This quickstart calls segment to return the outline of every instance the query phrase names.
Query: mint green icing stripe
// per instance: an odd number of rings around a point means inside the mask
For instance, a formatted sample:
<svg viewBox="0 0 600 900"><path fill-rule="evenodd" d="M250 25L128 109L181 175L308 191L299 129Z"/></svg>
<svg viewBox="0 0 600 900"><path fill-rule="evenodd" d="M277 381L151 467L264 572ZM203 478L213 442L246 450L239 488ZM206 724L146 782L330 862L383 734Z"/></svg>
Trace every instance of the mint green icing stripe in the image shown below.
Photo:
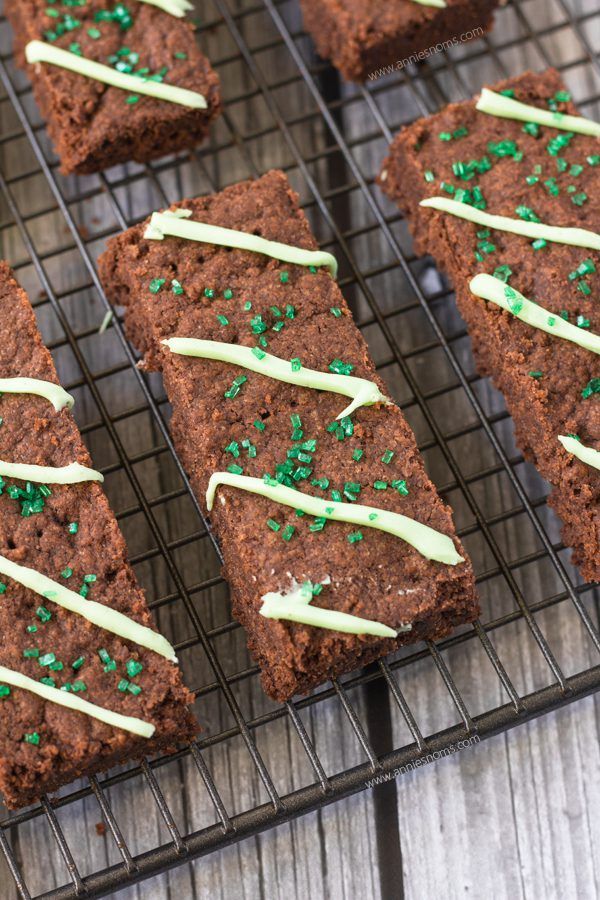
<svg viewBox="0 0 600 900"><path fill-rule="evenodd" d="M173 16L180 18L185 16L185 13L194 9L194 5L186 0L141 0L141 1L159 8Z"/></svg>
<svg viewBox="0 0 600 900"><path fill-rule="evenodd" d="M230 363L280 381L304 387L336 393L353 398L351 403L338 415L337 420L347 416L363 405L371 405L379 402L389 404L390 400L382 394L375 383L366 379L356 377L322 372L303 367L296 371L292 370L291 362L264 352L259 349L257 357L251 348L236 344L192 338L171 338L162 341L173 353L191 357L211 359Z"/></svg>
<svg viewBox="0 0 600 900"><path fill-rule="evenodd" d="M287 592L269 592L262 596L262 606L259 612L266 618L287 620L311 626L357 635L366 634L382 637L395 638L397 634L396 630L382 623L333 610L310 605L310 597L306 597L302 589L302 585L293 580L291 589ZM411 626L401 626L401 631L411 631Z"/></svg>
<svg viewBox="0 0 600 900"><path fill-rule="evenodd" d="M438 8L446 8L447 6L445 0L412 0L420 5Z"/></svg>
<svg viewBox="0 0 600 900"><path fill-rule="evenodd" d="M523 296L520 292L506 284L501 280L493 276L481 273L475 276L470 283L470 291L477 296L494 303L513 314L518 318L528 324L551 335L574 343L589 351L600 354L600 335L596 334L564 320L560 315L552 313L548 310Z"/></svg>
<svg viewBox="0 0 600 900"><path fill-rule="evenodd" d="M172 85L146 79L130 74L120 72L113 68L62 49L43 41L33 40L25 46L25 55L28 63L33 64L43 62L63 68L81 75L126 91L146 95L190 108L207 109L206 99L199 93Z"/></svg>
<svg viewBox="0 0 600 900"><path fill-rule="evenodd" d="M123 715L92 703L75 694L44 684L18 672L0 665L0 681L35 694L50 702L78 711L112 726L135 734L145 738L151 738L155 731L155 726L139 718Z"/></svg>
<svg viewBox="0 0 600 900"><path fill-rule="evenodd" d="M0 378L0 394L4 393L27 394L38 395L48 400L53 406L57 413L63 408L71 409L74 404L74 398L59 385L49 381L39 379L23 377L14 377L10 378Z"/></svg>
<svg viewBox="0 0 600 900"><path fill-rule="evenodd" d="M548 241L591 249L600 250L600 234L583 229L577 228L551 226L541 223L531 222L499 215L493 215L469 205L447 198L438 196L421 200L420 206L432 208L484 226L492 229L509 232L533 239L544 239Z"/></svg>
<svg viewBox="0 0 600 900"><path fill-rule="evenodd" d="M558 439L561 443L567 452L571 453L584 463L596 469L600 470L600 451L590 447L586 446L574 437L559 435Z"/></svg>
<svg viewBox="0 0 600 900"><path fill-rule="evenodd" d="M527 122L531 122L561 130L600 137L600 124L584 117L571 115L538 108L499 94L487 88L483 88L479 99L476 105L476 110L498 117Z"/></svg>
<svg viewBox="0 0 600 900"><path fill-rule="evenodd" d="M391 511L359 504L324 500L280 484L270 484L261 479L227 472L214 472L210 478L206 495L207 509L212 510L217 487L221 484L232 486L267 498L283 505L302 510L309 515L381 530L397 536L418 550L424 557L451 565L455 565L465 560L458 553L451 538L413 519Z"/></svg>
<svg viewBox="0 0 600 900"><path fill-rule="evenodd" d="M273 241L245 232L189 220L190 210L177 210L173 212L154 212L144 234L145 239L161 240L167 235L194 241L230 247L265 255L287 263L303 266L327 267L334 278L337 274L337 262L334 256L324 251L308 250Z"/></svg>
<svg viewBox="0 0 600 900"><path fill-rule="evenodd" d="M14 463L0 460L0 476L47 484L61 484L66 485L90 481L103 482L104 478L101 473L91 468L83 466L76 462L62 467L53 467Z"/></svg>
<svg viewBox="0 0 600 900"><path fill-rule="evenodd" d="M93 600L87 599L35 570L15 563L0 555L0 574L12 579L46 599L84 618L98 627L117 635L122 639L132 641L157 653L171 660L176 661L174 648L163 636L149 628L140 624L117 610Z"/></svg>

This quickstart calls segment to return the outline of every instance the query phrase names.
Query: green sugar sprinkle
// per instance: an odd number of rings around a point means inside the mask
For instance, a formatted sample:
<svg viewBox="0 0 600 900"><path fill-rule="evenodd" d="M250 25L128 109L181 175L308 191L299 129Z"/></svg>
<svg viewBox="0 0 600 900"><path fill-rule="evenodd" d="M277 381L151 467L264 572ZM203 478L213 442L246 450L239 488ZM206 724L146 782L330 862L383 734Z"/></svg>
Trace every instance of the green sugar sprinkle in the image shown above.
<svg viewBox="0 0 600 900"><path fill-rule="evenodd" d="M281 529L281 525L272 518L268 518L270 519L267 519L267 525L272 531L277 532Z"/></svg>
<svg viewBox="0 0 600 900"><path fill-rule="evenodd" d="M233 381L231 387L224 392L224 397L227 399L234 399L239 393L242 385L248 380L246 375L238 375Z"/></svg>
<svg viewBox="0 0 600 900"><path fill-rule="evenodd" d="M126 664L126 670L129 677L132 678L136 677L142 672L143 668L143 664L131 658Z"/></svg>
<svg viewBox="0 0 600 900"><path fill-rule="evenodd" d="M49 652L39 657L38 661L41 666L49 666L56 661L55 653Z"/></svg>
<svg viewBox="0 0 600 900"><path fill-rule="evenodd" d="M541 379L543 377L543 373L540 371L532 371L528 372L529 376L537 380Z"/></svg>
<svg viewBox="0 0 600 900"><path fill-rule="evenodd" d="M35 658L39 658L40 654L39 649L35 648L28 648L23 650L23 658L31 659Z"/></svg>
<svg viewBox="0 0 600 900"><path fill-rule="evenodd" d="M313 522L309 527L309 531L316 533L322 531L327 523L327 519L323 517L316 517Z"/></svg>
<svg viewBox="0 0 600 900"><path fill-rule="evenodd" d="M588 274L596 273L596 268L592 259L588 258L583 261L579 266L568 275L568 278L571 282Z"/></svg>
<svg viewBox="0 0 600 900"><path fill-rule="evenodd" d="M363 535L361 531L356 531L348 534L347 537L348 542L352 544L359 542L363 540Z"/></svg>
<svg viewBox="0 0 600 900"><path fill-rule="evenodd" d="M164 278L153 278L149 284L149 289L152 294L157 294L165 283L166 279Z"/></svg>
<svg viewBox="0 0 600 900"><path fill-rule="evenodd" d="M10 695L11 691L10 687L9 686L4 684L0 684L0 697L1 699L5 699Z"/></svg>
<svg viewBox="0 0 600 900"><path fill-rule="evenodd" d="M78 670L83 664L85 660L85 656L79 656L71 665L71 666L74 670Z"/></svg>
<svg viewBox="0 0 600 900"><path fill-rule="evenodd" d="M587 202L588 198L587 194L584 192L579 192L581 193L573 194L571 197L572 202L577 206L581 207Z"/></svg>
<svg viewBox="0 0 600 900"><path fill-rule="evenodd" d="M541 221L535 212L529 207L525 205L519 205L515 208L515 212L519 217L525 221L540 223Z"/></svg>
<svg viewBox="0 0 600 900"><path fill-rule="evenodd" d="M259 420L254 420L253 425L258 431L262 432L264 431L266 426L263 422Z"/></svg>
<svg viewBox="0 0 600 900"><path fill-rule="evenodd" d="M587 399L595 394L600 394L600 377L593 377L588 383L581 393L582 399Z"/></svg>
<svg viewBox="0 0 600 900"><path fill-rule="evenodd" d="M341 360L336 358L330 363L328 368L332 372L336 374L343 375L350 375L354 369L353 365L349 363L345 363Z"/></svg>
<svg viewBox="0 0 600 900"><path fill-rule="evenodd" d="M284 529L282 533L282 537L284 541L289 542L291 539L295 531L295 527L291 525L287 525Z"/></svg>
<svg viewBox="0 0 600 900"><path fill-rule="evenodd" d="M352 460L357 462L361 460L365 452L361 449L357 448L353 450L352 456Z"/></svg>
<svg viewBox="0 0 600 900"><path fill-rule="evenodd" d="M177 295L181 295L184 293L184 289L179 281L174 278L171 282L171 289L173 294Z"/></svg>
<svg viewBox="0 0 600 900"><path fill-rule="evenodd" d="M23 741L30 744L38 746L40 742L40 737L38 733L34 731L30 733L25 733L23 736Z"/></svg>
<svg viewBox="0 0 600 900"><path fill-rule="evenodd" d="M51 612L47 608L43 606L39 606L36 610L36 614L41 622L45 623L49 621L52 617Z"/></svg>
<svg viewBox="0 0 600 900"><path fill-rule="evenodd" d="M394 451L388 450L386 450L381 458L381 461L386 464L389 464L392 460L394 456Z"/></svg>
<svg viewBox="0 0 600 900"><path fill-rule="evenodd" d="M77 522L73 522L69 524L68 529L69 534L73 535L77 534L79 526Z"/></svg>
<svg viewBox="0 0 600 900"><path fill-rule="evenodd" d="M493 276L504 282L504 283L508 283L509 279L512 274L512 271L508 265L500 265L493 271Z"/></svg>

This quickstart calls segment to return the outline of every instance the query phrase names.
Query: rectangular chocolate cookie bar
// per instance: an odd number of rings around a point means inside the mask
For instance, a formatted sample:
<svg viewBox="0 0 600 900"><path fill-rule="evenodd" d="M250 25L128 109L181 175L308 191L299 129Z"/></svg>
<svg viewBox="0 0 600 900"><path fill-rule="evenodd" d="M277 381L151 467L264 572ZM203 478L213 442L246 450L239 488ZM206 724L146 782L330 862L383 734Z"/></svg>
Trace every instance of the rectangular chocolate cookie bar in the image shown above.
<svg viewBox="0 0 600 900"><path fill-rule="evenodd" d="M410 0L301 0L305 28L314 39L319 54L333 63L347 80L360 81L380 76L426 58L433 53L457 45L461 42L480 37L492 27L494 12L500 0L447 0L444 7L426 5Z"/></svg>
<svg viewBox="0 0 600 900"><path fill-rule="evenodd" d="M466 321L481 374L490 375L503 394L514 421L518 445L553 487L550 500L564 522L563 543L573 548L573 560L586 580L600 581L600 470L572 453L573 447L591 459L600 448L600 305L600 253L593 246L600 228L600 143L597 137L581 133L560 114L578 114L556 70L540 74L527 73L492 88L505 108L515 101L543 111L544 125L526 118L541 118L528 109L523 122L477 110L474 101L457 103L402 130L393 142L379 178L380 185L407 215L418 255L430 253L452 281L461 313ZM529 236L474 223L442 209L419 205L435 195L458 201L457 209L506 216ZM556 233L547 239L533 234L541 226L580 228L597 235L586 246L568 245ZM480 273L493 276L509 310L470 290L471 279L478 274L478 286L487 280ZM523 320L529 309L539 318L537 328ZM568 322L569 339L559 337ZM564 438L570 438L570 452L563 448Z"/></svg>
<svg viewBox="0 0 600 900"><path fill-rule="evenodd" d="M143 594L128 563L124 541L98 481L76 479L97 476L68 408L72 401L59 386L53 362L39 335L31 305L5 262L0 262L0 307L3 311L0 347L0 687L0 789L9 808L26 805L74 779L150 753L169 750L194 737L197 727L189 707L194 698L184 686L167 641L155 631ZM80 473L71 483L54 483L65 466ZM37 466L52 468L38 477Z"/></svg>
<svg viewBox="0 0 600 900"><path fill-rule="evenodd" d="M220 111L219 80L196 44L193 25L143 0L85 0L80 4L63 0L50 4L44 0L5 0L5 13L14 31L14 52L19 66L27 68L36 101L44 117L64 173L89 174L127 161L146 162L160 156L195 146L205 138L210 124ZM200 94L205 98L207 108L195 108L119 88L47 62L26 63L25 49L31 41L41 41L50 46L102 64L117 72L139 76L140 87L144 80L172 85Z"/></svg>
<svg viewBox="0 0 600 900"><path fill-rule="evenodd" d="M131 341L143 352L146 367L161 370L173 411L171 430L194 490L204 505L210 478L218 471L237 484L218 484L210 519L221 544L235 617L246 629L250 650L261 667L264 690L279 701L382 656L403 643L447 635L457 624L471 621L479 614L471 565L460 557L449 508L442 503L425 471L409 428L398 407L379 402L342 416L348 401L332 388L316 390L293 380L331 377L344 388L344 377L365 379L380 398L384 389L334 278L322 267L308 265L306 254L318 246L284 174L274 170L259 179L234 185L215 195L184 201L162 220L224 226L251 241L278 241L306 256L302 264L284 263L263 253L217 245L180 237L146 238L147 221L110 240L98 266L111 301L126 307L126 324ZM176 337L198 338L226 345L231 361L184 357L163 342ZM448 546L452 565L433 560L410 544L422 526L424 522ZM406 541L376 528L391 512L409 517ZM359 504L374 508L361 524L329 520L342 510L359 512ZM280 376L251 371L258 365L276 366L279 359ZM238 488L246 479L273 497ZM322 616L323 627L290 619L299 614L312 620ZM350 616L356 633L341 632ZM369 624L379 626L377 635L365 632Z"/></svg>

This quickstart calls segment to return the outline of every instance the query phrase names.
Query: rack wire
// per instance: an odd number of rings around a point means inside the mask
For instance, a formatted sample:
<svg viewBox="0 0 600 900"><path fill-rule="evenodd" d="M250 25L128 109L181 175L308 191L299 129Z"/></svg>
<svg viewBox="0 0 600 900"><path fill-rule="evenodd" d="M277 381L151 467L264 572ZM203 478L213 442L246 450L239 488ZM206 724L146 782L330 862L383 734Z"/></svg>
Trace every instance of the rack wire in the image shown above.
<svg viewBox="0 0 600 900"><path fill-rule="evenodd" d="M513 445L511 422L499 396L474 368L466 334L447 287L429 261L414 258L402 219L374 188L373 179L390 139L400 125L525 67L558 66L584 113L597 115L600 102L600 16L593 0L514 0L499 12L492 36L431 57L427 64L368 81L365 87L342 85L335 71L314 56L293 0L218 0L203 12L200 39L222 79L226 110L205 149L145 166L128 165L91 178L62 178L25 80L11 61L7 23L0 18L0 242L30 295L65 386L78 395L78 423L106 479L107 490L129 544L134 565L163 631L174 640L205 731L189 749L82 781L38 805L0 819L0 846L21 898L98 896L134 883L364 789L377 777L393 777L423 756L448 756L448 749L493 735L600 688L598 592L578 578L560 541L558 524L546 502L547 488ZM97 277L95 260L107 236L133 224L155 207L261 173L271 166L281 166L295 184L321 243L341 259L341 284L382 374L416 432L430 474L454 509L459 532L474 562L483 608L482 619L440 642L412 647L282 706L264 698L238 626L231 620L226 590L219 573L219 553L169 438L167 404L159 378L141 372L116 315L106 333L98 333L98 322L110 308ZM145 843L130 834L125 810L132 797L159 824ZM63 864L43 874L28 854L42 833ZM87 824L100 817L101 851L80 839L82 817ZM281 738L293 745L281 765ZM335 747L326 740L333 721L337 725Z"/></svg>

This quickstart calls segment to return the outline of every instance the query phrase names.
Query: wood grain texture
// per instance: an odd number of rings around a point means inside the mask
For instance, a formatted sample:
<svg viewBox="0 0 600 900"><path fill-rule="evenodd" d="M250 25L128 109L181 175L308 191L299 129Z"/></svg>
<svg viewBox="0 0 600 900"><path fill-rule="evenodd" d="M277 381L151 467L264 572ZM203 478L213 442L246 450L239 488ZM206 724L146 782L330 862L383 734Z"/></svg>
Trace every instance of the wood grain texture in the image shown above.
<svg viewBox="0 0 600 900"><path fill-rule="evenodd" d="M123 898L286 897L371 898L476 897L596 897L598 892L598 701L590 698L373 789L120 892ZM257 71L250 71L216 6L207 2L198 9L206 24L199 38L222 78L226 109L206 149L175 166L129 167L107 173L114 202L96 177L58 180L93 259L101 252L106 235L166 203L283 166L300 193L316 232L340 256L343 287L383 374L423 445L428 472L453 506L458 526L469 529L474 516L414 397L407 374L430 396L428 406L445 436L472 423L472 431L448 443L473 499L488 521L520 505L458 382L357 184L261 1L229 0L242 39L252 51ZM125 452L136 459L135 473L204 627L216 630L211 642L227 675L252 668L240 629L228 628L231 613L215 555L113 330L96 333L105 312L85 265L9 104L0 94L0 135L18 134L0 145L0 168L59 305L84 354ZM386 131L509 72L554 62L565 65L565 78L577 99L595 95L600 79L582 60L582 42L566 26L562 0L515 2L500 13L492 42L459 47L452 56L465 62L430 79L441 59L411 79L394 78L371 87L369 98L317 64L314 70L361 175L371 183L386 149ZM120 448L112 440L51 305L40 297L42 286L5 199L0 194L0 246L37 305L38 318L65 386L75 384L76 416L98 467L118 464ZM122 525L139 578L151 600L162 599L157 613L161 629L178 640L193 638L194 630L129 479L117 465L105 485ZM450 344L533 501L547 492L533 468L520 462L501 397L475 374L467 336L443 282L428 261L410 261ZM527 603L560 594L561 583L547 559L536 558L541 542L525 515L515 513L491 529ZM146 778L142 775L108 788L105 794L132 854L140 853L172 839ZM268 796L242 738L232 736L202 752L230 815L266 801ZM300 717L329 775L364 761L366 756L337 697L299 710ZM290 718L284 717L253 728L252 735L278 791L285 793L312 782L315 776ZM32 895L64 884L69 875L46 820L42 816L10 830L10 842ZM398 683L425 736L460 721L459 714L430 657L395 670ZM121 860L111 836L97 831L103 817L96 798L90 795L56 812L82 876ZM182 835L216 822L216 815L194 763L188 758L163 765L154 772ZM442 657L473 716L507 701L505 694L479 641L468 640L445 651ZM490 633L490 639L519 693L551 684L554 677L522 617ZM597 664L597 654L572 605L565 600L536 613L535 620L567 675ZM411 742L409 727L380 679L347 693L377 754ZM203 651L195 645L180 654L188 683L200 692L197 709L208 739L233 727L234 718ZM465 539L480 574L484 624L517 608L486 542L476 532ZM231 682L235 702L246 719L258 721L274 709L253 675ZM278 5L306 61L315 67L310 41L301 36L297 5L294 0ZM361 286L328 219L316 207L307 176L313 179L364 280ZM405 355L407 372L394 361L388 340L373 316L369 294L377 301L393 339ZM404 224L373 189L403 249L410 250ZM581 25L591 45L600 48L600 16ZM558 524L543 504L537 510L553 541L558 542ZM2 861L0 897L17 897ZM596 624L598 596L588 590L583 599ZM544 37L522 41L527 22L536 24ZM287 122L287 136L277 129L271 102ZM166 415L160 378L149 382ZM23 98L32 122L40 123L28 91ZM593 12L593 0L570 5L582 14ZM49 160L54 160L42 128L36 132ZM7 53L8 33L1 24L0 52ZM302 172L295 154L308 161Z"/></svg>

